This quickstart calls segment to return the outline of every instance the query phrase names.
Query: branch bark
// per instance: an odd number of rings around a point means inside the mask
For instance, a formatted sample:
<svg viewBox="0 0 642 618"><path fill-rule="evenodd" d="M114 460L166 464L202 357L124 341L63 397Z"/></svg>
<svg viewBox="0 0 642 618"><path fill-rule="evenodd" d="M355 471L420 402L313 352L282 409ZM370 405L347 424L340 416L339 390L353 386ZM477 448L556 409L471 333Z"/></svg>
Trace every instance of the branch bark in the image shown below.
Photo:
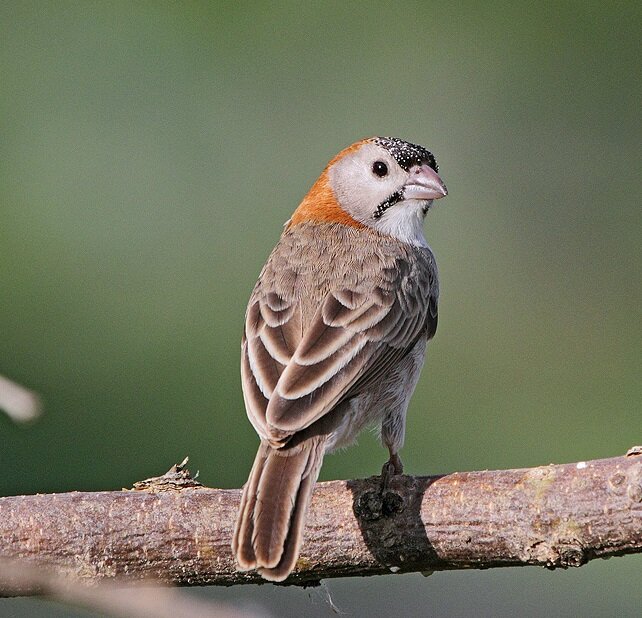
<svg viewBox="0 0 642 618"><path fill-rule="evenodd" d="M433 477L396 476L382 495L378 478L317 483L307 521L304 542L296 570L286 583L309 586L324 578L406 572L533 565L551 568L578 567L593 559L642 552L642 449L636 447L623 457L526 469L457 473ZM180 585L227 585L262 582L256 574L237 572L229 547L241 490L208 489L189 479L188 473L179 467L164 476L137 484L135 490L111 492L80 492L0 498L0 556L50 563L62 572L88 580L104 578L155 579Z"/></svg>

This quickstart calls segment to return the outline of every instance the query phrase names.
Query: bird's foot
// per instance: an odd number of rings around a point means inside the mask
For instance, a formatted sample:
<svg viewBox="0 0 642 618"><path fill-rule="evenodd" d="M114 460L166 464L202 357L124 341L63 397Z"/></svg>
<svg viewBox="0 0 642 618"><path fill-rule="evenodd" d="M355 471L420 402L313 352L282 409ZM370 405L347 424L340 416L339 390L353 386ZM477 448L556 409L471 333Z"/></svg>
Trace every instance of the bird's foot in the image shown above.
<svg viewBox="0 0 642 618"><path fill-rule="evenodd" d="M381 473L382 480L381 485L381 493L383 494L388 488L391 480L393 476L403 474L403 465L398 453L391 453L388 461L383 465Z"/></svg>

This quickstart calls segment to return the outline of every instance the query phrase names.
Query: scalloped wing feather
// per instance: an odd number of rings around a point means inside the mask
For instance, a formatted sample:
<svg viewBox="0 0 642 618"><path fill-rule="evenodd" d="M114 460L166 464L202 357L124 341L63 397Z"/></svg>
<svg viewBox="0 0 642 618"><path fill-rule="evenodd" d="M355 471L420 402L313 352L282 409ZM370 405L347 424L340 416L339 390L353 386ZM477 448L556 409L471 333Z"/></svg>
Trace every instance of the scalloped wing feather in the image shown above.
<svg viewBox="0 0 642 618"><path fill-rule="evenodd" d="M344 400L370 387L407 353L421 336L431 337L435 332L437 317L437 278L432 253L422 249L394 246L398 255L382 263L381 253L373 250L370 259L360 259L361 272L356 277L351 259L316 261L317 270L310 268L310 261L298 263L291 244L281 248L279 243L263 271L248 305L242 354L242 381L248 416L259 434L276 446L285 443L289 436L308 427ZM353 285L333 289L333 281L343 281ZM348 272L331 274L342 266ZM294 248L300 251L301 240Z"/></svg>

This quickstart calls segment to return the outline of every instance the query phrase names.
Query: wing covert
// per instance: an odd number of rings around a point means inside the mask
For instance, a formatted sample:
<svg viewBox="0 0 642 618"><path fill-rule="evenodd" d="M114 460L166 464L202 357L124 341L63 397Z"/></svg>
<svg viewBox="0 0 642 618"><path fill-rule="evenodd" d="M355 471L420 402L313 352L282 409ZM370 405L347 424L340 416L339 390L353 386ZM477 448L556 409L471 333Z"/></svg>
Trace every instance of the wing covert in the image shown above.
<svg viewBox="0 0 642 618"><path fill-rule="evenodd" d="M427 251L414 261L398 259L395 264L366 273L357 284L327 291L317 302L303 295L288 295L266 288L266 280L258 282L248 306L242 350L242 383L248 415L259 435L276 445L285 443L291 435L306 428L343 401L372 387L411 349L421 336L432 337L436 329L438 288L433 255Z"/></svg>

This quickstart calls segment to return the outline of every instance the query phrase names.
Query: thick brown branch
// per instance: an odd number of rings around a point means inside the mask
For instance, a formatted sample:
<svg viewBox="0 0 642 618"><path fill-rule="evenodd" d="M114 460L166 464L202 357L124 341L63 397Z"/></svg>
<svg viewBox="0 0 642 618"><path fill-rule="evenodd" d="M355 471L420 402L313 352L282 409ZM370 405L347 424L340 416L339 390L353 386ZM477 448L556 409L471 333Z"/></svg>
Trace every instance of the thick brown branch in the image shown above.
<svg viewBox="0 0 642 618"><path fill-rule="evenodd" d="M529 469L459 473L438 477L395 477L382 497L378 477L362 480L319 483L315 490L299 562L288 583L306 585L324 578L401 572L527 565L554 567L579 566L594 558L642 552L642 456L633 450L630 456ZM241 490L210 489L172 481L161 485L146 483L140 491L53 494L0 498L0 552L1 556L51 562L60 570L84 578L153 578L182 585L234 584L260 582L256 574L237 572L229 547Z"/></svg>

